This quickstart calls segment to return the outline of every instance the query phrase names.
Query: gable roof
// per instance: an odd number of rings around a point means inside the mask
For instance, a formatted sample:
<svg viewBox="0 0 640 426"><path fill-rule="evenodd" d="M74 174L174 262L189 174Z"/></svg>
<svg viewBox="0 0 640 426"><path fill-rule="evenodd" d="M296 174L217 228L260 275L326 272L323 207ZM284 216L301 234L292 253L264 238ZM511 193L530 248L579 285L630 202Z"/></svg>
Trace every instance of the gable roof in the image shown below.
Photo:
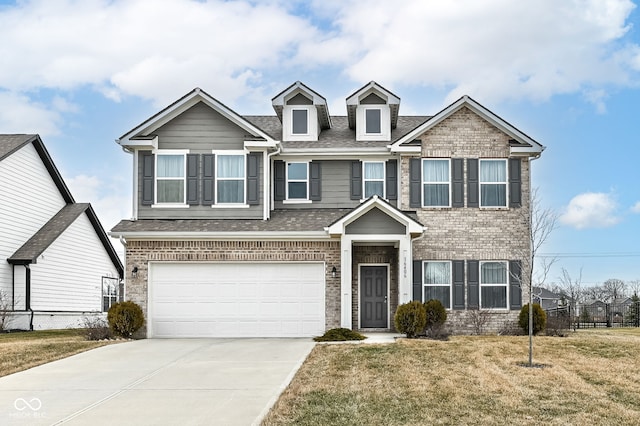
<svg viewBox="0 0 640 426"><path fill-rule="evenodd" d="M369 82L346 98L347 110L349 123L349 127L353 129L356 127L356 109L362 99L372 93L379 95L386 100L386 104L390 107L391 128L396 128L399 112L400 98L374 81Z"/></svg>
<svg viewBox="0 0 640 426"><path fill-rule="evenodd" d="M31 142L59 191L66 203L74 203L75 201L58 170L45 147L39 135L35 134L2 134L0 137L0 162Z"/></svg>
<svg viewBox="0 0 640 426"><path fill-rule="evenodd" d="M113 263L116 267L121 278L123 277L123 266L118 256L110 242L94 211L89 203L72 203L65 206L45 224L9 258L6 260L11 264L33 264L37 263L37 259L57 238L61 236L64 232L81 214L85 213Z"/></svg>
<svg viewBox="0 0 640 426"><path fill-rule="evenodd" d="M195 105L201 101L238 126L246 131L254 137L270 142L276 142L271 136L213 97L200 88L196 88L191 91L170 105L146 120L129 131L115 141L122 146L128 146L130 141L140 139L147 139L152 132Z"/></svg>
<svg viewBox="0 0 640 426"><path fill-rule="evenodd" d="M409 145L413 140L429 130L464 107L468 108L482 118L508 135L514 140L510 142L512 153L525 155L536 156L541 154L545 147L500 117L489 110L467 95L466 94L424 122L395 142L391 146L391 151L401 151L403 145Z"/></svg>
<svg viewBox="0 0 640 426"><path fill-rule="evenodd" d="M318 121L319 119L321 129L328 129L332 127L331 116L330 116L326 99L315 91L310 88L300 81L297 81L272 98L272 105L281 123L283 119L283 108L290 95L301 92L310 95L312 103L316 108L318 112Z"/></svg>
<svg viewBox="0 0 640 426"><path fill-rule="evenodd" d="M386 214L393 219L406 226L407 233L416 234L422 234L425 228L417 219L409 216L409 214L398 209L385 200L375 195L374 195L354 209L328 226L326 229L329 234L336 235L343 234L346 226L354 222L368 212L376 208Z"/></svg>

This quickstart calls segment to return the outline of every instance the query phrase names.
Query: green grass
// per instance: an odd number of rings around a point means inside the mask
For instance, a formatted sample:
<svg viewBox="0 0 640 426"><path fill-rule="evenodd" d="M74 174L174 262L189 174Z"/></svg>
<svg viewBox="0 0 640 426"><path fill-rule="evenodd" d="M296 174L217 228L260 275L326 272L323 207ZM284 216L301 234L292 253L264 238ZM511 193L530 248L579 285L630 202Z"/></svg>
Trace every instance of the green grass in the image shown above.
<svg viewBox="0 0 640 426"><path fill-rule="evenodd" d="M468 424L485 425L536 424L579 425L640 424L640 329L581 330L566 337L537 336L534 340L534 362L544 364L545 368L529 368L520 366L528 359L528 338L524 336L452 336L449 341L417 340L403 340L387 345L319 345L314 350L265 420L266 425L369 424L402 425L425 424Z"/></svg>
<svg viewBox="0 0 640 426"><path fill-rule="evenodd" d="M23 332L0 333L0 377L73 355L91 349L109 344L111 342L85 340L81 330L73 329L54 330Z"/></svg>

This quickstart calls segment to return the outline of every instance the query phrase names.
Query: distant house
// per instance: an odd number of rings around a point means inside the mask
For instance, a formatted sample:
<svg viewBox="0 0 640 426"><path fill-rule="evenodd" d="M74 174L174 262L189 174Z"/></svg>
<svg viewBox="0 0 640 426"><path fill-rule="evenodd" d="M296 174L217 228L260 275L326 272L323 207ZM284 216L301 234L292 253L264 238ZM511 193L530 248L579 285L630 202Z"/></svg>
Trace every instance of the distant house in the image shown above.
<svg viewBox="0 0 640 426"><path fill-rule="evenodd" d="M103 312L120 297L120 284L123 273L123 266L90 204L75 202L39 136L22 134L18 135L0 135L0 290L4 310L10 311L11 322L4 327L22 329L45 329L79 326L83 315Z"/></svg>
<svg viewBox="0 0 640 426"><path fill-rule="evenodd" d="M555 293L545 288L541 287L535 287L535 285L532 289L533 299L533 303L538 303L544 310L557 308L561 304L564 297L561 294Z"/></svg>

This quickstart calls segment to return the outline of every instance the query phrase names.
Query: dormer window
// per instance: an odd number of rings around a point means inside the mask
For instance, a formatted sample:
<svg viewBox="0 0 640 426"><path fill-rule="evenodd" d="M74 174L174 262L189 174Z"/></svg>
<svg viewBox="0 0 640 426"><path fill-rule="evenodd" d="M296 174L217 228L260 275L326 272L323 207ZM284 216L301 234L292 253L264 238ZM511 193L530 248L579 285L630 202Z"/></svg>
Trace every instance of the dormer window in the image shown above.
<svg viewBox="0 0 640 426"><path fill-rule="evenodd" d="M309 134L308 123L309 125L308 115L309 111L306 109L291 109L292 119L292 135L305 135Z"/></svg>
<svg viewBox="0 0 640 426"><path fill-rule="evenodd" d="M365 111L365 124L366 134L370 134L377 135L381 134L381 110L378 108L366 108Z"/></svg>

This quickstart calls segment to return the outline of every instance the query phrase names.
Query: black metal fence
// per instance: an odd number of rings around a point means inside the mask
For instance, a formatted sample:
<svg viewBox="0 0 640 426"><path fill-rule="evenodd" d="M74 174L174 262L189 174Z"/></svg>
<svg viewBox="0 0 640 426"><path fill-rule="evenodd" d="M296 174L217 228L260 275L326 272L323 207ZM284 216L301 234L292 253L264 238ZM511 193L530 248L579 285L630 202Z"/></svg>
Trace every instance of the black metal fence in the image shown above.
<svg viewBox="0 0 640 426"><path fill-rule="evenodd" d="M572 328L576 329L585 328L612 327L640 327L640 302L622 304L604 303L597 302L589 305L579 304L572 306L568 305L546 310L548 326L550 325L560 328Z"/></svg>

